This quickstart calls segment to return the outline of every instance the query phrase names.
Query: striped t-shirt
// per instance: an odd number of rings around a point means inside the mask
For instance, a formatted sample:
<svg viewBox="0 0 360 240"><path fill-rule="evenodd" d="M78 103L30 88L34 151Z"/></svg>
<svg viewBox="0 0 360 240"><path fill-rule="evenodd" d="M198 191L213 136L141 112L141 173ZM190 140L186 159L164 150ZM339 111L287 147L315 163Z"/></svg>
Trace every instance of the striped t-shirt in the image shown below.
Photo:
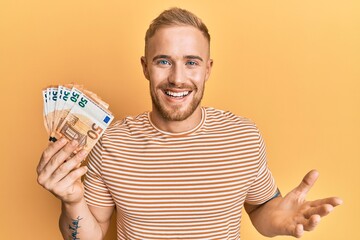
<svg viewBox="0 0 360 240"><path fill-rule="evenodd" d="M267 202L275 193L277 188L267 165L264 142L255 124L245 118L236 116L232 113L211 108L202 108L202 119L198 126L190 131L179 133L164 132L152 124L148 111L136 117L129 117L115 123L108 129L89 155L89 168L85 182L85 196L88 204L99 207L116 206L117 216L117 239L240 239L240 226L244 201L255 205Z"/></svg>

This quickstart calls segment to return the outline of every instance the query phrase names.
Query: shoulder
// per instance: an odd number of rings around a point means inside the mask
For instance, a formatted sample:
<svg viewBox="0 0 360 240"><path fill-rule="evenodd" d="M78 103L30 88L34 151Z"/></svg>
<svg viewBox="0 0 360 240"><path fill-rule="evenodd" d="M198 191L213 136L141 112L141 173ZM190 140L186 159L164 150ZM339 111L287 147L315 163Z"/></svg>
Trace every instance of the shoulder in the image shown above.
<svg viewBox="0 0 360 240"><path fill-rule="evenodd" d="M124 138L132 136L136 136L138 133L142 132L148 127L149 123L148 116L148 111L143 113L136 116L128 116L120 120L117 120L108 127L102 137L102 141L105 142L109 141L109 140L113 141L115 139Z"/></svg>
<svg viewBox="0 0 360 240"><path fill-rule="evenodd" d="M225 136L236 138L239 142L248 142L252 144L258 144L261 137L260 133L256 125L253 121L248 118L241 116L239 116L229 111L226 111L207 107L206 110L206 119L204 127L207 133L212 134L219 134Z"/></svg>
<svg viewBox="0 0 360 240"><path fill-rule="evenodd" d="M229 111L217 109L209 107L206 107L206 119L209 124L220 125L224 127L225 126L231 127L236 129L239 128L245 128L252 129L258 131L255 123L250 119L249 118L237 115Z"/></svg>
<svg viewBox="0 0 360 240"><path fill-rule="evenodd" d="M261 145L262 138L260 132L257 127L255 123L250 119L242 116L237 115L229 111L222 110L211 108L206 108L206 121L205 128L208 135L212 135L221 136L222 143L227 142L224 140L227 140L233 145L240 149L244 146L247 146L247 150L252 149L258 154L258 151Z"/></svg>

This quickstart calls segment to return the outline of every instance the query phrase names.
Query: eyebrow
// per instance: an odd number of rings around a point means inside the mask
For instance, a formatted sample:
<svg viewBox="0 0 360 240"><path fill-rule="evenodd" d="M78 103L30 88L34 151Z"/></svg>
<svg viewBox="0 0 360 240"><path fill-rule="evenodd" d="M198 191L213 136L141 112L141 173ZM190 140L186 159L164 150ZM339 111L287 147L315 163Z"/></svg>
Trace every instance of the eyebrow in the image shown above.
<svg viewBox="0 0 360 240"><path fill-rule="evenodd" d="M170 59L170 56L168 55L156 55L152 60L152 61L156 61L155 60L163 58L164 59Z"/></svg>
<svg viewBox="0 0 360 240"><path fill-rule="evenodd" d="M152 61L156 61L158 59L170 59L172 58L168 55L156 55L152 60ZM182 58L189 59L197 59L201 61L203 61L203 60L200 56L194 55L186 55Z"/></svg>
<svg viewBox="0 0 360 240"><path fill-rule="evenodd" d="M203 62L203 60L200 56L194 55L187 55L185 56L184 57L184 58L189 59L197 59Z"/></svg>

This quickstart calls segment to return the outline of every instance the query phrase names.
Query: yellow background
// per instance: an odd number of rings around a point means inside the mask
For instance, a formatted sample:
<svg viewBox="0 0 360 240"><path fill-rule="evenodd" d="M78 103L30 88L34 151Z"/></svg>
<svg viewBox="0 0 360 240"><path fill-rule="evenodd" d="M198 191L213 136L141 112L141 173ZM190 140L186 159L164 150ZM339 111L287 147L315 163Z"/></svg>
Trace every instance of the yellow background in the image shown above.
<svg viewBox="0 0 360 240"><path fill-rule="evenodd" d="M163 10L173 6L187 8L202 18L209 27L212 38L212 56L214 63L212 75L207 84L203 105L224 109L249 118L256 122L263 134L267 144L269 164L283 194L294 188L308 170L315 168L320 171L320 178L309 195L309 199L335 195L344 198L344 204L323 220L315 232L305 234L304 239L328 240L353 239L358 238L360 194L359 162L360 158L360 1L340 0L216 1L131 1L113 0L103 1L85 0L59 1L37 0L0 0L0 72L1 96L0 225L0 239L60 239L57 223L60 210L59 201L37 184L35 170L41 153L47 144L47 136L43 125L41 89L47 85L74 82L81 83L108 102L117 119L150 110L151 104L148 94L148 83L142 75L139 57L143 54L143 37L150 21ZM246 216L242 226L242 239L265 239L256 232ZM107 239L115 239L115 230L113 226ZM289 236L277 239L291 239Z"/></svg>

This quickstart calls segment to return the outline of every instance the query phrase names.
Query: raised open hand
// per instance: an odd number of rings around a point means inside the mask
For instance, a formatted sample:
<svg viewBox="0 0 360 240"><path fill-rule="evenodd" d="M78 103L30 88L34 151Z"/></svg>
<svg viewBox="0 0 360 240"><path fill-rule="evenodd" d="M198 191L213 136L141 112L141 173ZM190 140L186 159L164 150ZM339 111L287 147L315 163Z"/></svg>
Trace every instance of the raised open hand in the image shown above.
<svg viewBox="0 0 360 240"><path fill-rule="evenodd" d="M304 231L313 231L319 223L321 218L329 214L334 208L342 203L341 199L336 197L332 197L311 201L306 201L307 194L318 178L319 174L315 169L306 174L301 183L284 197L283 198L279 197L267 203L272 209L270 212L274 227L281 231L277 235L291 235L295 237L301 237L304 233Z"/></svg>

